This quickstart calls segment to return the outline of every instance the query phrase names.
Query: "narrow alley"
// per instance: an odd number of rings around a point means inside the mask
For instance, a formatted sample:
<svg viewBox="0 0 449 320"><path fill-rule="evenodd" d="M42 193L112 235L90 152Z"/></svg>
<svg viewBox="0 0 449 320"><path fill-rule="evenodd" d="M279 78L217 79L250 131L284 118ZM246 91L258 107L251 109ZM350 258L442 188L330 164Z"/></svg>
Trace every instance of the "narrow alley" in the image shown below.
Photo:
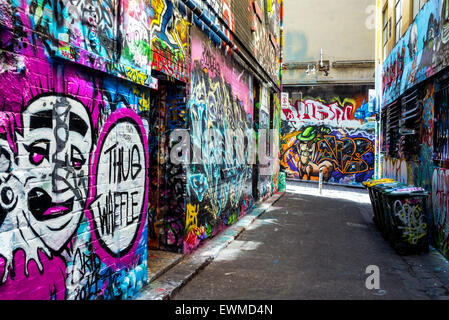
<svg viewBox="0 0 449 320"><path fill-rule="evenodd" d="M401 257L385 242L372 221L372 207L367 192L362 189L326 186L320 197L316 184L288 182L286 194L257 219L226 248L222 250L214 260L181 288L172 298L176 300L321 300L348 300L445 299L449 298L447 287L449 283L449 266L443 257L435 251L418 255ZM371 265L379 266L380 272L380 290L368 290L365 285L367 277L366 268Z"/></svg>
<svg viewBox="0 0 449 320"><path fill-rule="evenodd" d="M0 300L71 300L150 301L171 300L165 307L184 301L241 300L449 300L449 0L0 0Z"/></svg>

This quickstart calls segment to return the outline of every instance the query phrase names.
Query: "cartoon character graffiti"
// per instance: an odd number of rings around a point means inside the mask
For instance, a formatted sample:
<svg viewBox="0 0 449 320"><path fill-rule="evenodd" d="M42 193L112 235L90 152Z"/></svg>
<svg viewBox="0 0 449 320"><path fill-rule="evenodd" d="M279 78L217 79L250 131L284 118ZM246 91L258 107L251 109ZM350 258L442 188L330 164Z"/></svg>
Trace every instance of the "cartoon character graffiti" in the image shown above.
<svg viewBox="0 0 449 320"><path fill-rule="evenodd" d="M318 127L310 126L296 136L296 141L293 146L294 151L298 156L296 167L300 177L307 180L315 180L319 175L320 170L323 169L323 178L327 181L330 177L333 170L333 166L331 162L326 160L320 163L316 163L318 153L318 142L323 138L323 134L330 133L329 129L324 127Z"/></svg>
<svg viewBox="0 0 449 320"><path fill-rule="evenodd" d="M31 271L43 273L47 268L42 265L50 259L61 260L60 254L74 234L80 222L88 193L88 159L92 146L92 132L88 113L83 105L73 97L54 95L40 95L32 100L22 114L23 133L7 130L15 125L4 116L2 126L5 139L1 139L1 166L0 203L2 215L2 223L0 227L0 234L2 245L0 249L0 257L4 259L4 270L1 282L13 281L16 266L24 263L24 273L31 278ZM28 267L32 259L37 266L37 270ZM0 293L8 295L8 282ZM65 270L61 269L60 276L65 279ZM64 279L54 279L55 282L60 282ZM53 276L44 278L49 281Z"/></svg>
<svg viewBox="0 0 449 320"><path fill-rule="evenodd" d="M343 135L338 131L333 131L331 128L322 126L309 126L302 130L297 131L284 135L282 143L281 160L281 164L284 169L301 179L308 180L318 180L321 169L324 181L341 182L351 182L359 183L373 175L374 164L374 148L372 140L364 137L359 134L355 136L349 131Z"/></svg>
<svg viewBox="0 0 449 320"><path fill-rule="evenodd" d="M0 5L1 19L0 38L3 49L8 48L0 57L0 80L5 84L0 91L1 102L0 113L0 299L125 299L142 287L147 278L147 244L146 223L148 179L148 137L146 133L147 121L137 110L148 111L150 89L140 86L138 91L127 82L118 81L117 77L133 80L143 77L134 70L137 59L125 68L119 59L123 53L121 39L126 12L118 0L103 1L96 6L91 0L64 0L57 3L29 1L20 2L8 0ZM65 49L75 63L53 60L50 50ZM138 33L133 33L128 40L139 40ZM95 63L87 62L86 57L95 57ZM92 69L80 68L79 63ZM105 71L97 74L93 69Z"/></svg>
<svg viewBox="0 0 449 320"><path fill-rule="evenodd" d="M113 157L119 160L113 162L114 170L109 170L110 161L98 161L100 153L92 153L94 136L89 113L84 105L74 97L66 94L45 93L37 96L31 100L21 113L21 126L9 113L1 113L0 166L0 298L8 299L19 296L23 299L66 299L67 261L71 260L75 236L84 216L88 200L92 200L90 222L95 223L93 243L102 261L110 267L131 264L145 221L147 187L145 173L148 166L145 155L147 149L144 131L137 115L129 109L120 109L110 116L100 138L100 146L108 149L100 155L104 158L114 153L116 147L119 151ZM17 292L18 282L20 287L32 286L37 288L39 292ZM94 177L109 177L109 184L100 184ZM93 203L99 203L105 199L104 204L96 212ZM95 161L90 172L91 155L95 155ZM121 167L125 159L128 168ZM127 153L123 147L127 145L130 149ZM111 131L111 139L105 139ZM116 241L119 236L121 241Z"/></svg>

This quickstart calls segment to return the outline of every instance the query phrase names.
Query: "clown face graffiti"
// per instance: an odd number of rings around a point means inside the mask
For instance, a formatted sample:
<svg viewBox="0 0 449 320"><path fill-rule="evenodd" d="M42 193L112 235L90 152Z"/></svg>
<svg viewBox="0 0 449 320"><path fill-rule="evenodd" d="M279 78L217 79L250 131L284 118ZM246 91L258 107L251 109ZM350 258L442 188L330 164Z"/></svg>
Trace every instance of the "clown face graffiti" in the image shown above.
<svg viewBox="0 0 449 320"><path fill-rule="evenodd" d="M24 133L24 142L20 144L18 152L21 163L20 168L30 168L25 184L27 199L28 209L31 214L28 219L36 233L41 236L46 235L46 245L57 252L68 239L68 236L73 234L80 219L87 195L88 159L92 144L92 137L90 127L89 117L83 105L71 98L51 96L39 98L31 104L23 115ZM51 183L41 183L51 176Z"/></svg>
<svg viewBox="0 0 449 320"><path fill-rule="evenodd" d="M92 146L92 135L88 112L81 103L70 97L46 95L33 100L22 114L23 133L18 135L15 153L7 152L6 142L2 141L1 165L2 173L0 188L0 203L4 220L0 229L13 230L4 234L12 239L0 239L10 242L5 246L0 246L0 254L10 263L13 251L19 247L25 252L27 260L33 259L39 264L37 250L43 251L49 256L61 251L72 237L76 230L82 217L88 192L88 171L89 157Z"/></svg>

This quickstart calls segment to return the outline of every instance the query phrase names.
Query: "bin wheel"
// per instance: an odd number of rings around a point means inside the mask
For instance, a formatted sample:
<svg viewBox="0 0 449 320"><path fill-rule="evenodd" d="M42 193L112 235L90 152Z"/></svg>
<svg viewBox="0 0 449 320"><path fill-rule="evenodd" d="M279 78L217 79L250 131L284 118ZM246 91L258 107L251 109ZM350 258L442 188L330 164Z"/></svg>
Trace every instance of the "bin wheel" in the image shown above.
<svg viewBox="0 0 449 320"><path fill-rule="evenodd" d="M391 232L387 235L387 239L386 239L391 246L395 247L396 241L397 243L397 240L393 232Z"/></svg>
<svg viewBox="0 0 449 320"><path fill-rule="evenodd" d="M426 254L430 252L428 251L430 251L428 246L423 246L420 250L420 252Z"/></svg>
<svg viewBox="0 0 449 320"><path fill-rule="evenodd" d="M429 245L427 241L422 241L424 242L420 245L419 250L420 252L425 253L429 253L430 249L429 250Z"/></svg>
<svg viewBox="0 0 449 320"><path fill-rule="evenodd" d="M374 223L374 224L378 231L382 232L382 227L378 218L374 216L372 219L372 220Z"/></svg>
<svg viewBox="0 0 449 320"><path fill-rule="evenodd" d="M394 249L399 255L403 256L408 254L408 250L407 245L401 242L394 244Z"/></svg>

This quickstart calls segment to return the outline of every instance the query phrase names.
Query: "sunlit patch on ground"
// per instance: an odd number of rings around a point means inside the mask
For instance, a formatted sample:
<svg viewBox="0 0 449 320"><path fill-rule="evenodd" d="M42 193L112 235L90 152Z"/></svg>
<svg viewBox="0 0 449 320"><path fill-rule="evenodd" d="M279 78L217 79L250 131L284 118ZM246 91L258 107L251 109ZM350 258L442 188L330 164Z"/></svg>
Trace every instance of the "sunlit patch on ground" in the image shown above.
<svg viewBox="0 0 449 320"><path fill-rule="evenodd" d="M301 182L289 181L287 182L286 191L288 193L302 195L310 195L325 198L339 199L343 199L353 201L359 203L371 203L367 190L363 188L357 188L342 186L327 185L323 184L321 195L320 193L318 184L314 183L307 183Z"/></svg>
<svg viewBox="0 0 449 320"><path fill-rule="evenodd" d="M215 258L215 261L227 261L234 260L240 255L245 253L245 251L251 251L256 250L259 246L263 244L262 242L234 240L234 241Z"/></svg>

